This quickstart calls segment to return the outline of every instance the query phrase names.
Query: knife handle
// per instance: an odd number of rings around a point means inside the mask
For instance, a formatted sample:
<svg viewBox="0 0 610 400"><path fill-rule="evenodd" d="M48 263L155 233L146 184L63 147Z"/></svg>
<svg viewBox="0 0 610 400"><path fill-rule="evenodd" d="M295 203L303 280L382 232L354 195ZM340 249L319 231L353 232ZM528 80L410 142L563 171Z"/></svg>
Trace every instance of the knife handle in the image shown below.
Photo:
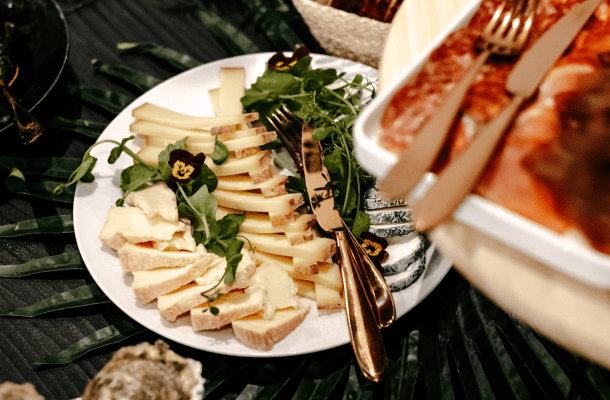
<svg viewBox="0 0 610 400"><path fill-rule="evenodd" d="M371 259L361 246L356 238L346 225L344 221L342 221L352 256L351 261L365 286L370 304L372 305L376 316L378 328L384 328L389 327L394 321L396 317L396 313L394 299L390 290L383 276Z"/></svg>
<svg viewBox="0 0 610 400"><path fill-rule="evenodd" d="M509 104L491 121L482 127L476 134L475 138L466 150L441 171L436 182L413 207L413 214L417 231L421 232L431 229L448 219L469 194L478 181L508 126L509 126L525 99L523 96L515 95Z"/></svg>
<svg viewBox="0 0 610 400"><path fill-rule="evenodd" d="M342 273L347 321L352 347L357 361L364 376L374 382L380 382L386 365L385 350L382 337L371 305L368 299L362 282L350 260L350 252L347 235L343 230L333 231L340 254L340 262Z"/></svg>
<svg viewBox="0 0 610 400"><path fill-rule="evenodd" d="M391 198L398 198L407 194L413 189L436 160L453 123L461 107L472 82L492 52L485 49L477 58L466 74L451 91L449 96L429 120L419 131L413 140L405 150L400 153L398 160L381 182L380 190L384 197Z"/></svg>

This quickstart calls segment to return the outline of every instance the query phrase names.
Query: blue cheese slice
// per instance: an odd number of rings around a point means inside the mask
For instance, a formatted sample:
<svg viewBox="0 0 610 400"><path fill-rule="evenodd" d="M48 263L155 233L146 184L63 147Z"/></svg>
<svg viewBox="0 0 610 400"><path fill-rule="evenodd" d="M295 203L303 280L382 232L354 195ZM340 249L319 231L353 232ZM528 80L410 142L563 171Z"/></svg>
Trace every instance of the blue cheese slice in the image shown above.
<svg viewBox="0 0 610 400"><path fill-rule="evenodd" d="M416 261L408 266L406 270L398 274L384 277L388 286L391 291L399 291L405 289L415 282L420 275L424 272L426 264L426 256L420 258Z"/></svg>
<svg viewBox="0 0 610 400"><path fill-rule="evenodd" d="M428 247L429 243L425 238L419 235L414 235L407 241L403 243L388 246L387 250L389 255L388 259L382 264L383 269L386 276L399 274L407 270L409 266L423 257L425 257L425 253Z"/></svg>
<svg viewBox="0 0 610 400"><path fill-rule="evenodd" d="M391 224L404 223L409 222L412 215L412 208L405 206L400 206L398 207L394 207L370 210L364 210L369 217L371 225L380 224Z"/></svg>
<svg viewBox="0 0 610 400"><path fill-rule="evenodd" d="M406 204L404 199L400 199L390 200L384 199L376 188L372 187L367 190L364 195L364 205L365 209L369 210L373 210L394 207L404 205Z"/></svg>
<svg viewBox="0 0 610 400"><path fill-rule="evenodd" d="M371 225L369 229L370 232L380 237L386 238L390 238L409 235L415 231L414 223L401 223L399 224L391 224Z"/></svg>

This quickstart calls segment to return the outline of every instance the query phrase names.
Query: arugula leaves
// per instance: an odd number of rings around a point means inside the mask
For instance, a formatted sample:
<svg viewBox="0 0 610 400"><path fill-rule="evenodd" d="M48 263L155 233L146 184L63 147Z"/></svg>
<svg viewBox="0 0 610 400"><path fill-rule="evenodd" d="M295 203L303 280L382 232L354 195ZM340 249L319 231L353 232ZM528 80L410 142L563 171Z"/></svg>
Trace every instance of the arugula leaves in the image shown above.
<svg viewBox="0 0 610 400"><path fill-rule="evenodd" d="M357 237L362 232L369 229L370 221L363 209L363 197L366 190L374 184L375 179L358 164L354 154L352 132L353 125L362 108L362 92L369 92L371 97L375 97L375 90L372 82L367 81L360 75L355 76L350 82L334 69L311 69L311 56L305 56L290 68L285 70L267 69L246 92L241 101L247 113L256 110L263 121L277 109L285 105L296 115L314 127L313 138L321 142L325 158L323 163L329 171L334 193L336 206L340 214ZM292 176L286 186L288 191L303 193L307 199L305 182Z"/></svg>

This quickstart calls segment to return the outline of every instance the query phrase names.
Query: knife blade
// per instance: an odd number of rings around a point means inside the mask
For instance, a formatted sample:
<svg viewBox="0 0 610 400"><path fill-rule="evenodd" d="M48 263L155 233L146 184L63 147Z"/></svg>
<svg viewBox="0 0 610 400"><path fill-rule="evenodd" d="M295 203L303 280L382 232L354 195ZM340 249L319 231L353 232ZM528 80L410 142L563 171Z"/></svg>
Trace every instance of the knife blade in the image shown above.
<svg viewBox="0 0 610 400"><path fill-rule="evenodd" d="M413 207L413 212L416 230L424 231L430 229L447 219L460 204L478 181L484 169L508 126L512 121L524 101L535 93L547 72L564 52L603 0L588 0L574 6L539 38L528 50L523 53L511 71L505 84L506 90L513 94L513 98L500 114L478 131L474 140L462 154L443 169L436 182Z"/></svg>
<svg viewBox="0 0 610 400"><path fill-rule="evenodd" d="M302 139L303 170L311 206L321 228L333 234L340 252L340 263L342 274L347 322L353 351L364 376L376 383L381 380L386 363L385 349L378 325L378 318L361 279L352 262L355 256L354 251L350 250L350 241L343 228L342 218L334 207L334 198L329 174L323 163L323 159L320 144L312 138L313 129L306 124L303 124Z"/></svg>

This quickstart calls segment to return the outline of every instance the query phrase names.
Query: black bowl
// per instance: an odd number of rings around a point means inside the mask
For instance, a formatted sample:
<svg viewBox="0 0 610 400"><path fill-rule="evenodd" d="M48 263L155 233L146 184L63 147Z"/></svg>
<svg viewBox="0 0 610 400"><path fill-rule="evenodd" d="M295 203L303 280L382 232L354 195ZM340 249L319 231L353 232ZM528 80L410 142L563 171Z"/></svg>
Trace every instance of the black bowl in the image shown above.
<svg viewBox="0 0 610 400"><path fill-rule="evenodd" d="M68 57L70 42L68 27L64 14L55 0L26 0L24 10L16 22L18 26L28 26L27 33L17 32L11 42L9 55L19 66L20 71L16 80L10 89L11 94L27 109L31 111L35 109L52 90L60 76ZM8 121L0 122L0 133L13 125L11 117ZM0 114L0 119L5 116Z"/></svg>

